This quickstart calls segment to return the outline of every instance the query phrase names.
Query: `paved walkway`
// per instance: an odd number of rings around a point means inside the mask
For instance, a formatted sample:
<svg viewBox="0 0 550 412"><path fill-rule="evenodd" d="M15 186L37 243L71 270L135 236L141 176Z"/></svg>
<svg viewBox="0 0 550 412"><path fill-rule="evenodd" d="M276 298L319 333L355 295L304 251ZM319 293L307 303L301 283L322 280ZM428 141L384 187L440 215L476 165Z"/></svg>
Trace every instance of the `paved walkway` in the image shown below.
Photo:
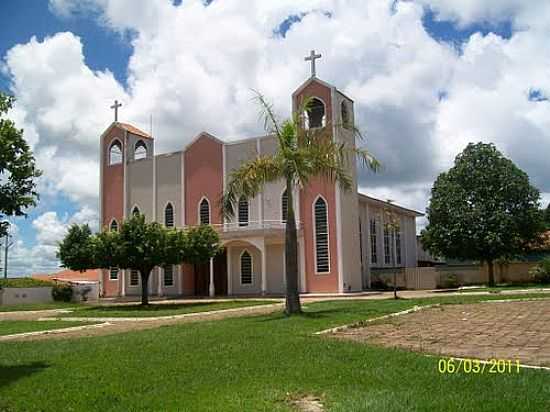
<svg viewBox="0 0 550 412"><path fill-rule="evenodd" d="M529 301L489 302L460 305L443 305L393 318L358 329L349 329L335 334L336 337L393 347L397 347L417 351L465 358L516 360L528 365L550 366L550 299Z"/></svg>

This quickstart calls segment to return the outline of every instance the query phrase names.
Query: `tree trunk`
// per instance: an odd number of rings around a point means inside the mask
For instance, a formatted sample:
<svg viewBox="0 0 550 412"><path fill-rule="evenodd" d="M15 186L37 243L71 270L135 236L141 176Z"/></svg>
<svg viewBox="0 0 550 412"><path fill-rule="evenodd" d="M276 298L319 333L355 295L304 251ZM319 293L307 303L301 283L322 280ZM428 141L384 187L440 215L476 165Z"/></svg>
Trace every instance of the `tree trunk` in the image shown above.
<svg viewBox="0 0 550 412"><path fill-rule="evenodd" d="M140 270L139 270L141 278L141 285L142 289L141 302L142 306L145 306L149 304L149 297L148 282L152 268L144 268Z"/></svg>
<svg viewBox="0 0 550 412"><path fill-rule="evenodd" d="M488 267L489 285L490 287L494 287L495 286L494 271L494 265L493 260L487 260Z"/></svg>
<svg viewBox="0 0 550 412"><path fill-rule="evenodd" d="M286 278L286 315L301 313L301 307L298 286L298 258L297 235L296 224L293 203L293 189L291 180L287 178L287 185L286 189L287 195L287 211L285 237L285 256Z"/></svg>

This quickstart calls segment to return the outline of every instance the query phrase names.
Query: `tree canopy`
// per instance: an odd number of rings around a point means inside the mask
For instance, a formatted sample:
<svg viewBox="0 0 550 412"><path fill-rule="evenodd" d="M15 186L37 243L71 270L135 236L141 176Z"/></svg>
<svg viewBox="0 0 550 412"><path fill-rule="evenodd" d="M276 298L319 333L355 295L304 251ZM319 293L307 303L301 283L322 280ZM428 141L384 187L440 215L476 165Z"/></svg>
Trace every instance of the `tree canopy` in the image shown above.
<svg viewBox="0 0 550 412"><path fill-rule="evenodd" d="M63 241L60 243L57 255L64 267L74 270L83 271L89 269L109 269L114 267L139 271L142 282L142 304L148 304L148 282L151 271L157 266L176 265L184 262L193 264L206 263L219 252L219 238L217 232L210 226L206 225L186 230L174 228L169 229L156 222L146 223L143 215L135 215L128 220L124 221L118 231L106 231L93 235L87 225L72 225Z"/></svg>
<svg viewBox="0 0 550 412"><path fill-rule="evenodd" d="M31 149L23 138L23 129L17 129L14 122L6 117L8 111L12 108L14 101L13 97L0 92L0 220L5 216L26 216L25 209L36 205L38 194L36 190L36 180L42 173L35 167L35 161ZM0 222L0 237L6 233L7 227L6 222Z"/></svg>
<svg viewBox="0 0 550 412"><path fill-rule="evenodd" d="M511 258L525 251L538 240L544 227L539 203L540 195L538 190L530 184L527 174L517 167L511 160L504 157L493 144L471 143L456 157L454 165L450 170L439 175L432 188L430 203L427 211L428 225L422 233L422 244L434 255L463 260L468 259L486 261L489 267L489 283L494 285L493 262L500 258Z"/></svg>

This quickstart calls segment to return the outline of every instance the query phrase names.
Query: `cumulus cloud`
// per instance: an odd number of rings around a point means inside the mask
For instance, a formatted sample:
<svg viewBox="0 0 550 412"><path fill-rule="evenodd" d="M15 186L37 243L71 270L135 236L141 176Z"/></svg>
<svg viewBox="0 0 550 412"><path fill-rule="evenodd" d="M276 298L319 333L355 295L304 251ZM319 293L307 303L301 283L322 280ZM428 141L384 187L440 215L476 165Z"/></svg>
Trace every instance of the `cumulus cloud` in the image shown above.
<svg viewBox="0 0 550 412"><path fill-rule="evenodd" d="M314 47L324 55L318 66L319 77L333 84L355 100L357 125L366 132L368 146L385 166L378 176L361 172L359 185L367 192L422 211L426 205L432 181L470 141L491 141L528 172L547 200L550 196L550 169L546 168L544 154L550 152L550 102L543 97L550 97L550 54L546 35L550 19L550 8L545 2L518 0L426 0L408 1L296 0L268 1L215 0L208 5L200 0L186 0L176 7L170 1L102 0L50 0L50 9L65 19L77 14L91 15L101 26L130 40L133 51L127 68L127 88L120 85L109 71L92 71L86 64L80 39L72 33L60 33L13 47L4 58L5 69L10 74L18 101L14 117L25 125L27 139L32 141L50 191L59 191L92 210L96 209L98 186L98 140L113 116L108 107L114 98L124 102L119 117L147 130L152 113L158 152L178 150L204 129L226 140L262 133L250 89L260 89L283 117L290 113L290 95L309 74L303 56ZM426 7L432 8L437 19L454 21L459 26L483 23L511 22L515 30L510 39L476 33L459 46L436 41L426 32L422 20ZM283 36L280 30L282 22L294 22Z"/></svg>

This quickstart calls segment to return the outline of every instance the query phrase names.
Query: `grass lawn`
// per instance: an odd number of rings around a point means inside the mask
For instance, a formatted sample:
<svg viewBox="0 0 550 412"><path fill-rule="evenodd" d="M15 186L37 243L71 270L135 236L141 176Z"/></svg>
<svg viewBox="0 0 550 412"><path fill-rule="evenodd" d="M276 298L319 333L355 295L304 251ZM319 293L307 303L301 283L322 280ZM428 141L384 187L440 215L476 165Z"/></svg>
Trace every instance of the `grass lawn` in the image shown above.
<svg viewBox="0 0 550 412"><path fill-rule="evenodd" d="M77 308L82 305L76 303L66 302L53 302L51 303L25 304L11 305L0 305L0 312L23 311L49 310L50 309L72 309Z"/></svg>
<svg viewBox="0 0 550 412"><path fill-rule="evenodd" d="M5 335L28 332L57 329L96 323L97 322L59 321L25 321L5 320L0 322L0 336Z"/></svg>
<svg viewBox="0 0 550 412"><path fill-rule="evenodd" d="M277 301L261 300L234 300L232 301L206 302L200 302L173 304L157 304L153 303L147 306L142 306L139 304L126 305L82 306L78 307L74 312L61 315L64 317L148 317L165 316L228 309L267 304L273 304Z"/></svg>
<svg viewBox="0 0 550 412"><path fill-rule="evenodd" d="M493 287L489 287L485 286L481 287L460 289L460 292L493 292L497 293L502 291L511 290L536 289L545 289L550 288L550 284L525 284L521 285L515 284L500 284Z"/></svg>
<svg viewBox="0 0 550 412"><path fill-rule="evenodd" d="M490 299L500 299L500 296L458 296L410 300L335 301L309 304L304 315L290 318L275 314L178 325L117 335L77 339L0 343L0 411L58 411L62 410L133 411L293 411L286 401L290 397L312 394L321 397L328 411L501 411L547 411L550 403L550 373L523 369L519 374L485 375L443 375L438 372L438 359L395 349L389 349L311 335L316 331L429 303L467 303Z"/></svg>

